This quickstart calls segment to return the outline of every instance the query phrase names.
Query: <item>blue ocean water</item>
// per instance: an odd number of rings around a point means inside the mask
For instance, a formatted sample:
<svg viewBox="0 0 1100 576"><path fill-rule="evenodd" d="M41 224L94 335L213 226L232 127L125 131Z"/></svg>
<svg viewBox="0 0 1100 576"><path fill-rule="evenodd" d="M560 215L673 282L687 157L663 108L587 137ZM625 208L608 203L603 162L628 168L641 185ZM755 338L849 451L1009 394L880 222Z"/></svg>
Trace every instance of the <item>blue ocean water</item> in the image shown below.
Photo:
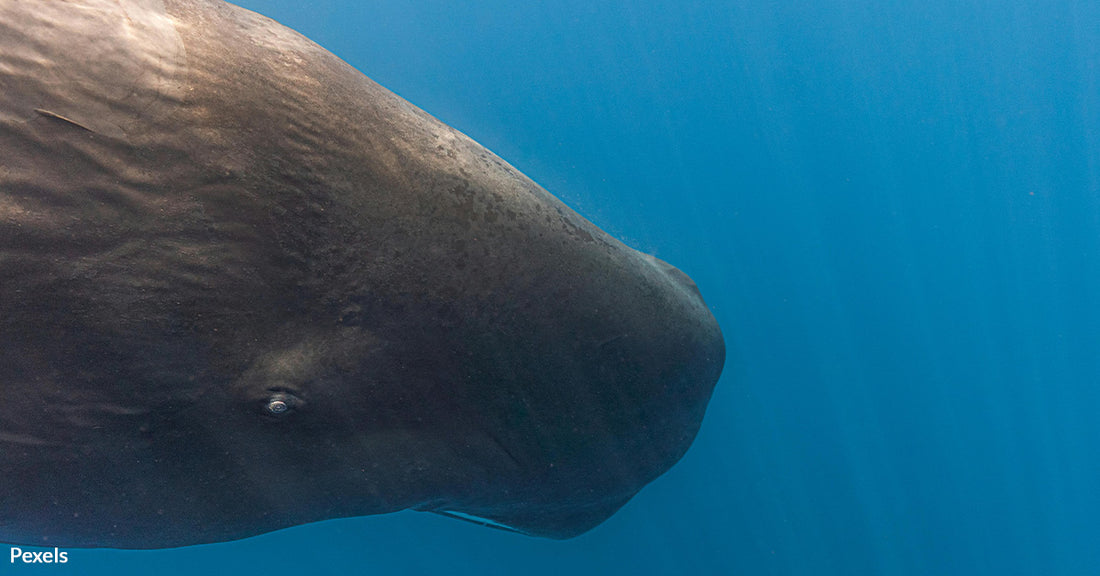
<svg viewBox="0 0 1100 576"><path fill-rule="evenodd" d="M725 331L730 356L698 439L683 461L595 531L565 542L527 538L430 515L412 513L320 523L232 543L159 551L72 550L69 563L50 571L86 574L555 574L811 574L815 575L1094 574L1100 569L1100 146L1100 4L1081 0L767 1L454 2L450 1L252 0L237 2L299 30L390 89L487 146L614 236L677 265L695 279Z"/></svg>

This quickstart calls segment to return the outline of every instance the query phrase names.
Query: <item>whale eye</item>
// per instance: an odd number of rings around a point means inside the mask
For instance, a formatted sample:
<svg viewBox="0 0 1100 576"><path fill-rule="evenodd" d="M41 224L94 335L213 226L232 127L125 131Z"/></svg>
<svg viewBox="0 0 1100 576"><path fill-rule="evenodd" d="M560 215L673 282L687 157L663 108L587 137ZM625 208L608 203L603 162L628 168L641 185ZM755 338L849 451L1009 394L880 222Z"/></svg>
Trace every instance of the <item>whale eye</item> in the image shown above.
<svg viewBox="0 0 1100 576"><path fill-rule="evenodd" d="M284 417L301 408L303 404L302 400L294 394L284 390L271 390L268 395L263 401L262 408L262 412L269 416L278 417Z"/></svg>

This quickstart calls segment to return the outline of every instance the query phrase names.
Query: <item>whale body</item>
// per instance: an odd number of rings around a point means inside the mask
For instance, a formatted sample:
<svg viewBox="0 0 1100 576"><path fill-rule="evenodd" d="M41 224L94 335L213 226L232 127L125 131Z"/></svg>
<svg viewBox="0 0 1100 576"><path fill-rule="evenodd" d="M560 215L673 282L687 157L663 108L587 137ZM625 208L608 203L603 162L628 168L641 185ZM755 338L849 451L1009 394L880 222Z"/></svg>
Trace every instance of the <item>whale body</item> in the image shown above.
<svg viewBox="0 0 1100 576"><path fill-rule="evenodd" d="M0 541L23 545L154 548L230 540L314 521L411 509L440 513L538 536L567 539L599 524L683 456L696 434L724 361L724 338L694 283L675 267L626 246L592 225L494 154L378 85L308 39L258 14L215 0L0 0Z"/></svg>

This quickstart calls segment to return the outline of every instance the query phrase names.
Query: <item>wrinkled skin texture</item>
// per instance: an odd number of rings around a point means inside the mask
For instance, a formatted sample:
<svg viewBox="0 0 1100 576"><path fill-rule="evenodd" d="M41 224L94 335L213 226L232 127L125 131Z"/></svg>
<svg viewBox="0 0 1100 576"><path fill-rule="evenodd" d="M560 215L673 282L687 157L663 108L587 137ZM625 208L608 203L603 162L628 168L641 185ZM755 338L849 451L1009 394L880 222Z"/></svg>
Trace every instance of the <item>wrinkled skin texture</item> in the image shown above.
<svg viewBox="0 0 1100 576"><path fill-rule="evenodd" d="M230 540L316 520L414 509L475 515L533 535L566 538L594 527L682 457L697 431L724 360L723 337L690 278L606 235L484 148L385 90L304 37L254 13L214 0L0 1L0 480L0 542L41 545L151 548Z"/></svg>

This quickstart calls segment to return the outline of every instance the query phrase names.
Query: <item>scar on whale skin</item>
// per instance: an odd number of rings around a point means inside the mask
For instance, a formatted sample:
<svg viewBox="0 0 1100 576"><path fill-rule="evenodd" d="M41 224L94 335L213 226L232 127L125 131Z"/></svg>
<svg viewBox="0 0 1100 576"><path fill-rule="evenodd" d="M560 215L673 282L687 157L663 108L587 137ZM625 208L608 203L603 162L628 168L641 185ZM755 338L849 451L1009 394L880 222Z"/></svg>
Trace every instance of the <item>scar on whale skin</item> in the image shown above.
<svg viewBox="0 0 1100 576"><path fill-rule="evenodd" d="M95 131L71 119L56 113L44 109L36 108L34 111L43 117L62 122L88 132L95 133Z"/></svg>

